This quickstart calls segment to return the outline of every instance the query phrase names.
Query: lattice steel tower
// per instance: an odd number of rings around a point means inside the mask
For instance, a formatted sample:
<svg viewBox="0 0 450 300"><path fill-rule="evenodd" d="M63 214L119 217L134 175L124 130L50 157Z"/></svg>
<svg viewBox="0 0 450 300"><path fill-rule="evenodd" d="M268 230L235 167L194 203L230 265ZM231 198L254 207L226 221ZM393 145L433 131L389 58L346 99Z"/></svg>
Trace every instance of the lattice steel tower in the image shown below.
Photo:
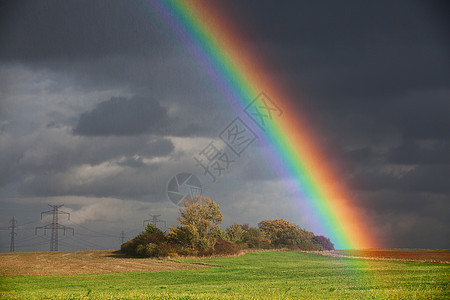
<svg viewBox="0 0 450 300"><path fill-rule="evenodd" d="M150 215L150 214L148 215L152 217L152 219L144 220L143 222L143 226L145 226L145 223L152 223L155 227L157 223L160 222L164 223L164 227L166 227L166 221L164 220L159 220L158 217L162 216L160 215Z"/></svg>
<svg viewBox="0 0 450 300"><path fill-rule="evenodd" d="M68 215L68 220L70 220L70 214L66 212L62 211L58 209L64 205L52 205L48 205L54 209L47 211L41 213L41 221L42 219L42 215L45 214L51 214L53 215L52 219L52 223L48 224L44 226L36 227L35 230L35 234L37 234L37 230L40 229L44 229L44 234L45 236L46 232L47 229L51 229L50 251L58 251L58 230L62 229L64 232L64 236L66 230L72 230L73 235L74 233L74 229L70 227L65 226L58 223L58 215L60 214L64 214Z"/></svg>
<svg viewBox="0 0 450 300"><path fill-rule="evenodd" d="M15 252L15 237L17 234L15 232L17 221L14 216L13 216L11 220L10 221L11 225L7 228L11 229L11 234L10 232L11 237L10 250L10 252Z"/></svg>

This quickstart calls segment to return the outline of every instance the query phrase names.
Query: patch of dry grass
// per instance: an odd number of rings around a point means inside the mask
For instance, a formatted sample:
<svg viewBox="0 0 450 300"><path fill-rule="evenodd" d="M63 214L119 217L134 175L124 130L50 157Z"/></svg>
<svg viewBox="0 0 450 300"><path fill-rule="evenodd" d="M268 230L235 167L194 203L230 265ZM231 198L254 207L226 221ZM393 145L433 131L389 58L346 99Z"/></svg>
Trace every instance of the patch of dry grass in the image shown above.
<svg viewBox="0 0 450 300"><path fill-rule="evenodd" d="M211 267L205 264L199 264L161 259L154 259L132 258L127 257L114 250L94 250L90 251L45 252L6 253L0 255L0 276L6 276L29 275L70 275L83 274L114 273L140 271L153 271L172 270L195 269Z"/></svg>

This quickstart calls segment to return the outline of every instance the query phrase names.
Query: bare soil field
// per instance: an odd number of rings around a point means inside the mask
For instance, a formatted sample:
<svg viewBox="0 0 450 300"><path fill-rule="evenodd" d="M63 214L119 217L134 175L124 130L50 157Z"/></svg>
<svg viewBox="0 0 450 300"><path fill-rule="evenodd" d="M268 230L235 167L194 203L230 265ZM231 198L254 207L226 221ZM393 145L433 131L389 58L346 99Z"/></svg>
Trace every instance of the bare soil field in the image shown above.
<svg viewBox="0 0 450 300"><path fill-rule="evenodd" d="M365 250L339 250L319 252L318 254L330 256L341 257L366 258L367 259L390 260L415 261L421 262L446 263L450 263L450 250L438 250L416 249L369 249Z"/></svg>
<svg viewBox="0 0 450 300"><path fill-rule="evenodd" d="M6 253L0 255L0 276L35 275L55 275L78 274L114 273L140 271L159 271L168 270L195 269L211 267L211 265L197 263L179 262L170 260L158 259L153 259L131 258L121 255L117 250L93 250L91 251L44 252Z"/></svg>

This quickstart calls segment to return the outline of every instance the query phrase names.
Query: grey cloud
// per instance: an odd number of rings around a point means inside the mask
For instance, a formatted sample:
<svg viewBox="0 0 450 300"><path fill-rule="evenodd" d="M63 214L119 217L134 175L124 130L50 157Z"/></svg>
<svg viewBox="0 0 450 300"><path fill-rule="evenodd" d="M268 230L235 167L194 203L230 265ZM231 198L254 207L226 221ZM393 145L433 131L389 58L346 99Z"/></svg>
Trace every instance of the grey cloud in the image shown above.
<svg viewBox="0 0 450 300"><path fill-rule="evenodd" d="M122 166L126 166L134 168L141 168L145 166L145 164L142 158L143 157L129 157L122 161L118 163L118 164Z"/></svg>
<svg viewBox="0 0 450 300"><path fill-rule="evenodd" d="M403 176L400 182L400 186L407 190L419 192L424 192L448 194L450 193L450 165L420 165L407 173Z"/></svg>
<svg viewBox="0 0 450 300"><path fill-rule="evenodd" d="M160 54L174 46L165 40L164 32L155 29L155 23L150 9L146 9L146 4L127 1L63 1L48 0L46 1L2 1L8 3L3 6L2 26L0 30L0 42L2 46L0 50L0 58L4 60L17 61L48 61L52 60L96 58L107 55L120 53L133 55Z"/></svg>
<svg viewBox="0 0 450 300"><path fill-rule="evenodd" d="M43 175L61 174L76 166L85 165L95 166L110 161L119 161L130 162L136 160L135 165L144 158L165 157L171 154L174 150L174 144L168 139L144 135L128 137L119 136L95 137L72 136L67 128L44 128L41 133L26 137L21 137L10 141L9 145L14 151L1 150L0 155L2 159L1 178L1 184L4 185L21 179L39 174Z"/></svg>
<svg viewBox="0 0 450 300"><path fill-rule="evenodd" d="M450 141L437 141L427 146L421 146L416 142L412 140L405 140L401 145L390 150L388 154L387 153L387 158L390 163L415 165L416 164L450 164Z"/></svg>
<svg viewBox="0 0 450 300"><path fill-rule="evenodd" d="M385 190L406 191L423 192L441 194L448 194L450 191L450 166L446 165L419 165L408 171L405 171L400 174L396 174L393 172L389 172L382 170L382 167L389 165L383 165L381 166L366 170L359 170L348 176L347 180L349 184L353 189L361 191L381 191ZM402 201L407 201L407 198Z"/></svg>
<svg viewBox="0 0 450 300"><path fill-rule="evenodd" d="M100 172L90 174L89 166L80 166L86 171L71 170L67 172L40 174L35 174L31 176L19 186L20 191L23 195L48 197L49 196L64 196L68 195L81 196L106 197L113 197L139 199L146 195L155 194L154 187L150 182L154 176L154 172L159 170L157 166L138 169L112 165L110 166L107 165L103 166L98 166Z"/></svg>
<svg viewBox="0 0 450 300"><path fill-rule="evenodd" d="M161 106L159 102L150 98L145 99L139 97L135 97L130 99L122 98L112 98L108 101L103 102L98 104L92 111L84 113L81 115L78 123L74 129L75 134L88 136L131 135L154 133L160 133L163 126L167 126L168 119L166 109Z"/></svg>
<svg viewBox="0 0 450 300"><path fill-rule="evenodd" d="M12 91L13 83L24 79L21 72L7 74L7 89L17 117L5 125L0 137L1 177L19 196L86 195L144 199L152 202L163 197L168 178L181 171L202 172L193 166L191 150L176 149L167 136L192 137L215 137L236 114L214 80L160 17L136 2L118 1L35 1L0 1L0 62L38 72L27 77L26 86L34 86L36 74L40 76L41 101L32 100L32 92ZM241 50L255 57L267 73L292 99L305 123L321 133L312 137L325 154L324 164L336 166L339 181L358 197L357 206L371 214L389 247L449 247L442 237L448 236L449 136L449 68L448 1L378 1L366 3L357 0L340 3L333 1L274 2L273 1L224 1L223 6L236 28L245 32L246 41ZM290 180L279 176L265 156L258 152L266 145L254 146L217 184L205 187L223 206L223 210L236 222L260 220L261 211L282 218L295 218L302 213L291 207L281 208L280 192L288 205L291 197L273 181ZM136 95L151 95L155 98L126 98L108 100L87 111L100 99L129 94ZM52 94L54 101L44 102L45 94ZM44 108L44 112L37 114L35 108ZM109 91L100 96L95 91ZM305 217L304 223L314 222Z"/></svg>
<svg viewBox="0 0 450 300"><path fill-rule="evenodd" d="M373 191L378 190L382 190L395 188L398 182L398 178L389 173L381 171L377 168L375 169L358 171L350 175L348 180L351 187L357 190L369 190Z"/></svg>
<svg viewBox="0 0 450 300"><path fill-rule="evenodd" d="M364 207L373 218L378 227L373 229L373 233L380 237L383 243L387 247L404 247L409 248L413 247L424 248L445 248L449 247L448 238L450 234L448 223L448 215L450 211L448 204L449 198L447 194L443 195L413 191L399 191L388 190L384 191L373 191L361 193L358 198L364 202Z"/></svg>
<svg viewBox="0 0 450 300"><path fill-rule="evenodd" d="M450 245L448 241L450 236L448 226L444 220L440 220L433 217L422 217L415 212L410 214L390 214L384 215L377 220L380 225L381 226L375 230L382 232L381 236L383 237L382 241L384 245L390 246L393 245L400 248L410 248L414 245L413 247L429 249L431 248L444 249L448 248Z"/></svg>
<svg viewBox="0 0 450 300"><path fill-rule="evenodd" d="M450 110L449 91L447 88L446 92L440 92L419 94L415 97L411 97L395 104L398 106L393 108L398 112L398 116L392 116L393 122L397 122L402 129L402 133L405 138L412 139L443 139L449 141L450 139L450 118L448 118L448 113Z"/></svg>
<svg viewBox="0 0 450 300"><path fill-rule="evenodd" d="M355 164L364 163L366 164L373 161L377 158L378 155L374 152L372 148L367 146L365 147L359 148L347 151L346 151L342 154L342 158Z"/></svg>

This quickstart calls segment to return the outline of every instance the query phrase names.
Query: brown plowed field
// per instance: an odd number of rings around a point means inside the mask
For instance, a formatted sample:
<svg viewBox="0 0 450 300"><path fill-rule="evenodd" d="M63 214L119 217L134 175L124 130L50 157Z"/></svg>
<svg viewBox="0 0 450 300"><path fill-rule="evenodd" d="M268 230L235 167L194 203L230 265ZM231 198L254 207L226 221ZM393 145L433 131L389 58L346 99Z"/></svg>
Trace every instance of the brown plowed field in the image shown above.
<svg viewBox="0 0 450 300"><path fill-rule="evenodd" d="M370 249L366 250L336 250L328 252L323 252L322 255L341 257L351 257L372 259L389 260L417 261L422 262L427 262L450 263L450 250L437 250L415 249Z"/></svg>
<svg viewBox="0 0 450 300"><path fill-rule="evenodd" d="M122 255L115 250L95 250L91 251L44 252L9 253L0 254L0 276L35 275L49 275L80 274L113 273L139 271L156 271L205 268L210 266L196 263L178 262L170 260L131 258L126 257Z"/></svg>

